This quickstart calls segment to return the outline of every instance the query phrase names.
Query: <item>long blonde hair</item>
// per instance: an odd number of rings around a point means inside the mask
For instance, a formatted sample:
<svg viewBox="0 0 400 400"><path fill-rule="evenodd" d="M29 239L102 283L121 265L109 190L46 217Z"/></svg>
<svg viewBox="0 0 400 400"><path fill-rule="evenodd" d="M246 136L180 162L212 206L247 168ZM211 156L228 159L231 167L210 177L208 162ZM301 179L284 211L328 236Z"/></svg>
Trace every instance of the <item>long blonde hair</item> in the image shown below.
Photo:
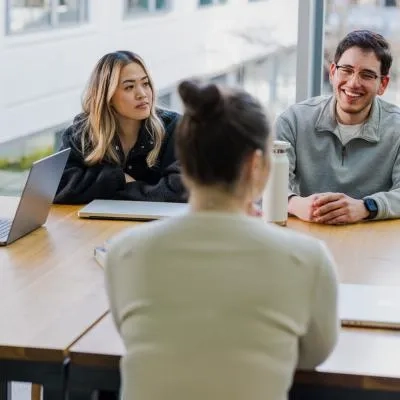
<svg viewBox="0 0 400 400"><path fill-rule="evenodd" d="M154 143L154 147L149 153L146 160L149 167L155 166L165 133L164 125L156 114L154 85L148 70L140 56L132 52L126 51L116 51L105 55L98 61L92 73L90 78L82 100L82 105L84 114L83 121L83 134L81 138L82 151L85 156L85 162L90 166L105 160L120 164L120 159L112 144L118 129L118 122L114 111L111 105L111 100L117 87L121 70L125 66L133 62L139 64L143 69L148 77L153 96L150 115L145 121L145 129L150 135Z"/></svg>

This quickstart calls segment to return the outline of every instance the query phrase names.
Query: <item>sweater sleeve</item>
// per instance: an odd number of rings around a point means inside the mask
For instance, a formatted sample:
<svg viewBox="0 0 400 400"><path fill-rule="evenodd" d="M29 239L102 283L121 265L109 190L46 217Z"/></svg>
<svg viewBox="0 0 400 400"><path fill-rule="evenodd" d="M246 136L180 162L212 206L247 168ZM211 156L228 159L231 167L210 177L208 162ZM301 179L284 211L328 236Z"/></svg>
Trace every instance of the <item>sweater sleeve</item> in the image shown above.
<svg viewBox="0 0 400 400"><path fill-rule="evenodd" d="M400 218L400 148L397 153L392 172L392 186L390 191L386 192L379 192L374 194L366 197L374 199L377 203L378 209L378 213L375 219L381 219Z"/></svg>
<svg viewBox="0 0 400 400"><path fill-rule="evenodd" d="M138 253L140 254L143 250L141 239L141 227L127 228L111 238L107 243L106 247L107 249L104 268L105 274L105 286L108 297L111 315L118 331L120 332L123 320L126 315L132 308L132 304L135 304L135 299L141 288L141 278L137 276L139 269L134 261Z"/></svg>
<svg viewBox="0 0 400 400"><path fill-rule="evenodd" d="M141 181L136 181L127 183L125 189L119 191L115 194L114 199L125 200L170 202L187 202L187 197L181 178L179 165L177 161L176 161L164 169L163 169L161 177L156 184L151 184Z"/></svg>
<svg viewBox="0 0 400 400"><path fill-rule="evenodd" d="M111 315L118 332L120 332L121 319L118 310L119 310L118 306L117 295L121 292L121 288L118 287L119 282L116 281L120 275L117 271L118 268L121 268L121 264L118 255L118 247L114 246L114 244L117 240L115 239L122 235L120 233L110 241L107 246L106 258L104 267L105 271L105 286L108 298Z"/></svg>
<svg viewBox="0 0 400 400"><path fill-rule="evenodd" d="M339 330L338 303L338 286L334 263L330 254L324 245L320 242L316 268L316 276L313 294L311 298L311 313L307 331L305 335L300 339L299 352L298 368L303 369L313 369L327 359L335 346L337 341Z"/></svg>
<svg viewBox="0 0 400 400"><path fill-rule="evenodd" d="M101 163L88 167L84 161L84 157L77 144L73 136L75 131L72 125L64 133L60 150L67 148L71 148L71 152L62 176L54 202L68 204L80 204L87 203L95 199L110 199L114 197L117 192L125 187L125 177L122 168L117 165L113 165L105 163Z"/></svg>

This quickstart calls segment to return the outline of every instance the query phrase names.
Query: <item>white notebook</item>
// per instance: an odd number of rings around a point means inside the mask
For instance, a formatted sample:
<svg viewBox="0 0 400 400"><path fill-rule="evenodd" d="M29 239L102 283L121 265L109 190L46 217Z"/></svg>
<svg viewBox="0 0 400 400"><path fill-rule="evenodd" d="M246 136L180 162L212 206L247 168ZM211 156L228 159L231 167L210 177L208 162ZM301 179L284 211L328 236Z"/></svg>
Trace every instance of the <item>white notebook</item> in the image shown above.
<svg viewBox="0 0 400 400"><path fill-rule="evenodd" d="M351 284L340 284L339 293L339 315L343 326L355 326L377 328L381 328L400 329L400 287L396 286L363 285Z"/></svg>
<svg viewBox="0 0 400 400"><path fill-rule="evenodd" d="M103 246L98 246L94 248L94 257L97 263L103 268L105 267L105 262L107 251L105 247Z"/></svg>

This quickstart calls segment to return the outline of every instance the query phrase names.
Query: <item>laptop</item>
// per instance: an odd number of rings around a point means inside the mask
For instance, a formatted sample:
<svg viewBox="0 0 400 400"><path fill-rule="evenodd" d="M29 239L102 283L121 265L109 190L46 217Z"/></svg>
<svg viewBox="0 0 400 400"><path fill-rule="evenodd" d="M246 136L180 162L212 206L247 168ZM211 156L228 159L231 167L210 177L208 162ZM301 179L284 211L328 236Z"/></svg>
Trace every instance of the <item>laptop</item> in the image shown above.
<svg viewBox="0 0 400 400"><path fill-rule="evenodd" d="M157 202L136 201L118 200L105 200L97 199L94 200L78 211L78 216L82 218L107 219L134 220L148 221L153 220L181 215L185 213L190 209L187 203Z"/></svg>
<svg viewBox="0 0 400 400"><path fill-rule="evenodd" d="M343 326L378 328L400 329L400 287L392 286L359 285L355 284L340 284L339 291L339 315Z"/></svg>
<svg viewBox="0 0 400 400"><path fill-rule="evenodd" d="M31 168L16 210L14 217L10 219L0 219L0 245L3 246L11 243L42 226L46 221L66 164L70 151L68 148L33 163Z"/></svg>

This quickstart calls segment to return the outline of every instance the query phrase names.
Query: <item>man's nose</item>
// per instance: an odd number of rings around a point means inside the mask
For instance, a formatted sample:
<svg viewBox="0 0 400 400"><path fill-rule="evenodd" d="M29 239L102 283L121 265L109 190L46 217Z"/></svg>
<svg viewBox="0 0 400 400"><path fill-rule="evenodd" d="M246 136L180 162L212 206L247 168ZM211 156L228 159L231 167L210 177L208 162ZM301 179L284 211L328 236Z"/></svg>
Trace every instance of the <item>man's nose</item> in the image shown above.
<svg viewBox="0 0 400 400"><path fill-rule="evenodd" d="M353 85L358 86L362 84L362 80L360 76L357 72L354 72L350 78L348 79L348 83L352 84Z"/></svg>

